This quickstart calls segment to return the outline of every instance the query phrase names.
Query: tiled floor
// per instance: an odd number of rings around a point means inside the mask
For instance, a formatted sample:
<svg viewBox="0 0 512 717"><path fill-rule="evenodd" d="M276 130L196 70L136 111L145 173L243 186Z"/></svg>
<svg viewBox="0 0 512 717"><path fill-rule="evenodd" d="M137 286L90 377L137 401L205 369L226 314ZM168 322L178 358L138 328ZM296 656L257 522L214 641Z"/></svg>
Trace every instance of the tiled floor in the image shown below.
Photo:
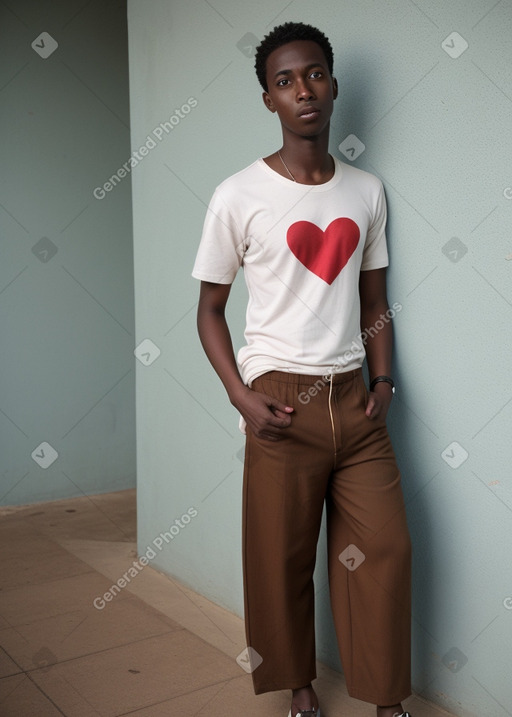
<svg viewBox="0 0 512 717"><path fill-rule="evenodd" d="M204 717L286 717L290 705L287 692L253 696L251 677L235 661L245 645L241 620L148 566L133 576L128 585L100 610L92 606L95 598L104 594L131 566L136 557L135 540L135 491L117 493L0 510L0 716L5 717L109 717L128 715L139 717L193 716ZM319 664L319 677L315 684L322 701L324 717L373 717L375 708L348 697L341 675ZM415 717L448 717L445 713L414 696L405 704Z"/></svg>

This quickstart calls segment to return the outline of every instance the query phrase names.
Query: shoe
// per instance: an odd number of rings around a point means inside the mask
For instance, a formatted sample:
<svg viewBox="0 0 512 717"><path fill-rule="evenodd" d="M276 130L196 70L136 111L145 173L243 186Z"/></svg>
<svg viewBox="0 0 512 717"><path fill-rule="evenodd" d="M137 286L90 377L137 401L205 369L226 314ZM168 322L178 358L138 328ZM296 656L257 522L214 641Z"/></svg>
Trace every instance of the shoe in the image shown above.
<svg viewBox="0 0 512 717"><path fill-rule="evenodd" d="M293 717L321 717L321 713L320 708L317 710L314 709L310 710L302 710L296 713ZM288 717L292 717L292 710L291 712L291 708L288 715ZM402 717L411 717L406 714Z"/></svg>

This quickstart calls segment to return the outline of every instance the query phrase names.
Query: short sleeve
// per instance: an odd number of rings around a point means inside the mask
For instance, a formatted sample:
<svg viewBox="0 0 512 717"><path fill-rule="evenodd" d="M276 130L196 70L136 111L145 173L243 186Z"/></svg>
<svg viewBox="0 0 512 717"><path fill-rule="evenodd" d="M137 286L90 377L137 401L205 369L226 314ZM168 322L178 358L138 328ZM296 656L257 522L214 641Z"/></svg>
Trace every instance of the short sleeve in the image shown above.
<svg viewBox="0 0 512 717"><path fill-rule="evenodd" d="M387 267L389 262L388 255L386 237L387 206L383 186L379 179L378 182L378 193L376 198L373 219L368 230L365 245L361 267L362 271Z"/></svg>
<svg viewBox="0 0 512 717"><path fill-rule="evenodd" d="M201 238L192 273L193 277L199 280L222 284L231 284L242 264L245 248L243 236L218 187L210 202L205 219Z"/></svg>

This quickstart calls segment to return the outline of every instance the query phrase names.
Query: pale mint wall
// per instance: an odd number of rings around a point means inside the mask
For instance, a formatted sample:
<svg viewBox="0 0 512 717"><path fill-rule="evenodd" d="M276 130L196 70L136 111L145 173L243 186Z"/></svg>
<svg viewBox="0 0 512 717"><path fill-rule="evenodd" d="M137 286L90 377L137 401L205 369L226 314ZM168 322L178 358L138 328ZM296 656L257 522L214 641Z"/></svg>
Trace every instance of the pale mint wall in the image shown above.
<svg viewBox="0 0 512 717"><path fill-rule="evenodd" d="M0 159L1 171L0 222L1 249L0 284L0 504L20 504L130 488L135 485L135 463L133 250L130 179L126 180L101 201L92 194L130 156L126 2L85 3L81 0L9 0L0 4L1 51L0 74Z"/></svg>
<svg viewBox="0 0 512 717"><path fill-rule="evenodd" d="M510 369L512 302L512 162L512 4L495 0L446 3L422 0L285 2L240 3L234 0L129 2L132 152L149 145L133 173L136 301L136 345L142 344L137 369L139 551L157 541L155 565L241 615L240 518L243 439L237 428L237 417L201 350L194 326L198 287L190 275L207 204L217 182L280 145L277 119L263 108L249 46L278 22L297 20L315 23L328 33L336 50L335 71L341 87L333 122L331 152L344 159L337 146L352 133L366 146L355 164L382 177L389 201L390 301L403 304L395 321L397 394L389 422L401 467L414 550L413 670L415 691L460 715L500 717L511 714L512 688L509 678L512 636L510 425L512 416ZM334 665L339 665L329 612L322 538L317 576L319 657ZM237 280L228 311L237 347L242 340L245 294L241 280Z"/></svg>

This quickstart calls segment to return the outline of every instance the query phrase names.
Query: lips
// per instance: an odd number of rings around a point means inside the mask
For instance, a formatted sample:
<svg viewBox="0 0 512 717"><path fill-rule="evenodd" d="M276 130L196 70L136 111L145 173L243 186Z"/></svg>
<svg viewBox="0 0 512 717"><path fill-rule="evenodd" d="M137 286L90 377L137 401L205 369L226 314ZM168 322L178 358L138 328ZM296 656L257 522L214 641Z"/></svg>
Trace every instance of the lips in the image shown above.
<svg viewBox="0 0 512 717"><path fill-rule="evenodd" d="M299 117L310 118L316 117L320 112L320 110L312 106L308 106L308 107L303 108L298 115Z"/></svg>

